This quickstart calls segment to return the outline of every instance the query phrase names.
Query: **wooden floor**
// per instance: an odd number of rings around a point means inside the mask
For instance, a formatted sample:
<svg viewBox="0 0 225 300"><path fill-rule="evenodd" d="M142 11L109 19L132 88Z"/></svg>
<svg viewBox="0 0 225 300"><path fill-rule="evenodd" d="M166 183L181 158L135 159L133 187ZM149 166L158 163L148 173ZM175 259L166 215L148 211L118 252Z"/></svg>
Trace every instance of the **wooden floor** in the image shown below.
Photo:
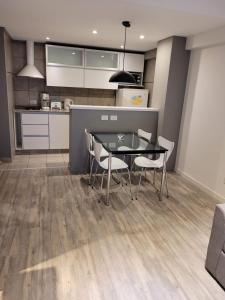
<svg viewBox="0 0 225 300"><path fill-rule="evenodd" d="M87 186L87 178L78 176L70 175L67 168L64 166L51 168L9 168L0 170L0 299L4 300L127 300L147 300L188 299L192 300L225 299L225 293L205 270L204 264L215 205L217 201L197 189L176 174L169 174L170 198L159 202L154 190L149 181L145 181L138 200L131 201L126 193L119 187L113 188L111 195L111 206L107 207L100 201L103 195Z"/></svg>

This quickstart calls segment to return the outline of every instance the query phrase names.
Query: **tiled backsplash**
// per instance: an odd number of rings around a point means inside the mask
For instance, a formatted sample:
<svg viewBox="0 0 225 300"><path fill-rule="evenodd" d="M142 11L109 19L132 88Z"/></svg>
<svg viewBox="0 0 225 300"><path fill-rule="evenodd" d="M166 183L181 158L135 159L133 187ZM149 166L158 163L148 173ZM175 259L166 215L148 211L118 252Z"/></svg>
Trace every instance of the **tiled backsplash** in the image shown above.
<svg viewBox="0 0 225 300"><path fill-rule="evenodd" d="M69 98L73 100L74 104L95 105L106 105L110 106L115 105L115 91L111 90L96 89L76 88L46 87L45 80L36 79L21 77L17 77L16 74L25 66L26 62L26 46L25 42L17 41L13 41L13 73L15 74L14 79L14 88L15 104L17 107L22 106L40 106L40 93L45 92L49 93L51 97L52 96L59 96L62 102L65 98ZM45 49L44 44L35 43L34 51L35 53L35 64L41 73L45 76Z"/></svg>

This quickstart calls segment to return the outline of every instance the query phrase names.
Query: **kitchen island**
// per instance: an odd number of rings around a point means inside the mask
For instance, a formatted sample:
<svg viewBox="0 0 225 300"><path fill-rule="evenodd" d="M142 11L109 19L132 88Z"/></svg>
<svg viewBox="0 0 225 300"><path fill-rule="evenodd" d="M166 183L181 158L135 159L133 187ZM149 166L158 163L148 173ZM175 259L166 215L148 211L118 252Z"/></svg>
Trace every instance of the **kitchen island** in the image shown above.
<svg viewBox="0 0 225 300"><path fill-rule="evenodd" d="M85 128L89 131L101 131L122 132L137 131L138 127L152 133L152 141L155 142L157 137L158 117L158 109L141 107L127 107L105 106L72 105L70 108L70 131L69 135L70 139L69 154L69 163L71 172L75 174L83 174L88 172L89 163L88 162L89 157L85 141L85 133L84 135Z"/></svg>

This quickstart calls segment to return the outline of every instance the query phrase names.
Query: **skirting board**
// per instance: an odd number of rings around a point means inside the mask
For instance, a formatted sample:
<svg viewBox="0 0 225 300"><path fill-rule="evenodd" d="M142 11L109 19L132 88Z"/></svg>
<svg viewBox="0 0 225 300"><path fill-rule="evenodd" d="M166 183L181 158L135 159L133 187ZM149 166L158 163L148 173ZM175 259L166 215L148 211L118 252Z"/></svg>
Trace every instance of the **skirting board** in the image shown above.
<svg viewBox="0 0 225 300"><path fill-rule="evenodd" d="M221 201L225 201L225 197L217 193L205 185L195 179L186 173L178 169L176 169L175 172L183 177L193 184L199 188L203 191L210 195L216 199L221 202Z"/></svg>
<svg viewBox="0 0 225 300"><path fill-rule="evenodd" d="M0 162L10 162L13 160L11 158L7 157L1 157L0 160Z"/></svg>

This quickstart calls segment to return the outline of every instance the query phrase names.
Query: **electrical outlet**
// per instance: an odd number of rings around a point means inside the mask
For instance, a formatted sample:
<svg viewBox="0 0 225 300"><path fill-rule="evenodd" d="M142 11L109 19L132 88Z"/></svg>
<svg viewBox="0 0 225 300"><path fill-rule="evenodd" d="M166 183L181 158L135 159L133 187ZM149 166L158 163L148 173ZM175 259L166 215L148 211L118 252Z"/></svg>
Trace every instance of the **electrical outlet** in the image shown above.
<svg viewBox="0 0 225 300"><path fill-rule="evenodd" d="M30 105L37 105L38 103L39 102L35 99L30 99Z"/></svg>
<svg viewBox="0 0 225 300"><path fill-rule="evenodd" d="M110 120L113 121L117 121L117 115L110 115Z"/></svg>
<svg viewBox="0 0 225 300"><path fill-rule="evenodd" d="M108 121L108 115L101 115L101 120L104 121Z"/></svg>

